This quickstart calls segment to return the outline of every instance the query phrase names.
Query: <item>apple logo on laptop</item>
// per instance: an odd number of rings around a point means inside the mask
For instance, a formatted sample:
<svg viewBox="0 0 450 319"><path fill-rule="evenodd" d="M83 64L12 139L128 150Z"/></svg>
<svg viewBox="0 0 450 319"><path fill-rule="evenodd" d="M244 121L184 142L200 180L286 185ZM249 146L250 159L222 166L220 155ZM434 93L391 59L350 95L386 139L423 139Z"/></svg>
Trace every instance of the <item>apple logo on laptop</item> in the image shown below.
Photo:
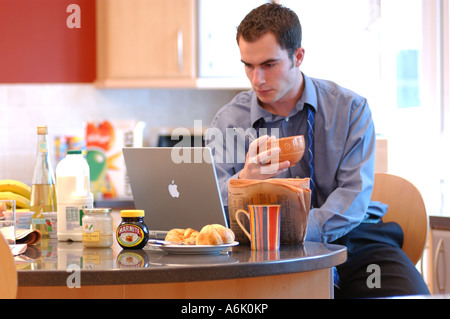
<svg viewBox="0 0 450 319"><path fill-rule="evenodd" d="M177 198L179 197L179 193L177 189L177 184L174 184L174 180L173 179L171 184L169 184L168 189L170 194L173 198Z"/></svg>

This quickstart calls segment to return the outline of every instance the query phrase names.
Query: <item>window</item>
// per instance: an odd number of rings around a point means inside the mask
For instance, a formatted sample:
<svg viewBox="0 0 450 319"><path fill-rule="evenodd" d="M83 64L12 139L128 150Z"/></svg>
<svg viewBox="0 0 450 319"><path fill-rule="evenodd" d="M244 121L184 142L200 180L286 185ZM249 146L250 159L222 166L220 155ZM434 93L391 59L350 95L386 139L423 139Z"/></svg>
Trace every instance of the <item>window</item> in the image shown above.
<svg viewBox="0 0 450 319"><path fill-rule="evenodd" d="M448 59L448 30L442 27L448 24L449 9L447 0L282 0L281 3L294 10L299 16L303 29L303 38L302 45L305 49L305 58L301 68L308 76L331 80L364 96L368 99L372 111L377 133L387 138L389 147L389 172L405 177L417 185L424 196L429 212L433 214L440 214L444 208L444 197L450 202L450 179L446 178L450 160L442 161L450 158L450 143L446 142L444 124L449 120L443 117L443 101L447 87L443 80L448 82L448 76L441 72L446 69L444 64ZM446 41L445 50L441 50L442 38Z"/></svg>

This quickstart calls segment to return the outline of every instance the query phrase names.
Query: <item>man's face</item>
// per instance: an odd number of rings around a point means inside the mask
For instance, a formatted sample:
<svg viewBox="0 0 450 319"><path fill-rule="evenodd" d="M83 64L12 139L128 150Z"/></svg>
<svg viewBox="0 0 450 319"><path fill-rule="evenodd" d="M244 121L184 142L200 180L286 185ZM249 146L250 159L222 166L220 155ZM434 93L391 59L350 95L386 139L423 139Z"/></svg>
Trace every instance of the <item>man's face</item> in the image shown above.
<svg viewBox="0 0 450 319"><path fill-rule="evenodd" d="M239 47L241 56L241 60L244 64L247 77L250 81L252 86L263 106L268 105L274 107L277 102L281 103L285 100L291 98L298 93L299 87L299 83L301 83L301 74L298 68L302 61L304 52L302 48L297 51L292 61L288 55L288 51L281 48L275 36L270 31L254 42L248 42L241 38L239 41Z"/></svg>

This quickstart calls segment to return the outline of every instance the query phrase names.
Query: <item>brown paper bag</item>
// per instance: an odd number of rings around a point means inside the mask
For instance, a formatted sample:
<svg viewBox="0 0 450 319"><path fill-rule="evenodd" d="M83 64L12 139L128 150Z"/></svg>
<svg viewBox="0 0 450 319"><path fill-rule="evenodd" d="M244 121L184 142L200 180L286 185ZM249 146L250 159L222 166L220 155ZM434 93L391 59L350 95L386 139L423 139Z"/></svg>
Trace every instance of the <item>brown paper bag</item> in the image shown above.
<svg viewBox="0 0 450 319"><path fill-rule="evenodd" d="M256 204L281 204L281 227L280 242L283 244L303 244L306 234L307 222L310 208L311 194L309 187L309 178L301 179L278 179L261 180L231 179L229 183L228 207L230 220L230 227L235 234L236 240L242 244L250 244L249 240L237 223L235 217L235 212L239 209L244 209L248 211L247 205ZM249 229L248 223L244 218L244 225Z"/></svg>

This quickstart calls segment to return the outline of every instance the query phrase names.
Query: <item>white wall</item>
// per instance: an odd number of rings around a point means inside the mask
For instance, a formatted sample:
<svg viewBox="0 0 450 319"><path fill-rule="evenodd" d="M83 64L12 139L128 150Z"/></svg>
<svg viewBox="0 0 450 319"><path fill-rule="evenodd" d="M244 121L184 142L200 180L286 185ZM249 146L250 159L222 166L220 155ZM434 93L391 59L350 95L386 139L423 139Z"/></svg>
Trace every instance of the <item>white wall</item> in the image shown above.
<svg viewBox="0 0 450 319"><path fill-rule="evenodd" d="M163 89L116 89L112 90L98 89L86 84L16 84L12 85L0 85L0 179L9 178L16 179L27 183L31 183L36 152L36 126L42 124L47 124L49 128L49 141L52 151L54 137L61 135L84 135L84 121L93 121L123 119L133 119L146 122L144 133L144 145L148 145L150 138L150 128L162 126L189 127L194 126L194 120L202 120L202 125L209 125L214 115L221 106L230 101L237 91L227 90Z"/></svg>

